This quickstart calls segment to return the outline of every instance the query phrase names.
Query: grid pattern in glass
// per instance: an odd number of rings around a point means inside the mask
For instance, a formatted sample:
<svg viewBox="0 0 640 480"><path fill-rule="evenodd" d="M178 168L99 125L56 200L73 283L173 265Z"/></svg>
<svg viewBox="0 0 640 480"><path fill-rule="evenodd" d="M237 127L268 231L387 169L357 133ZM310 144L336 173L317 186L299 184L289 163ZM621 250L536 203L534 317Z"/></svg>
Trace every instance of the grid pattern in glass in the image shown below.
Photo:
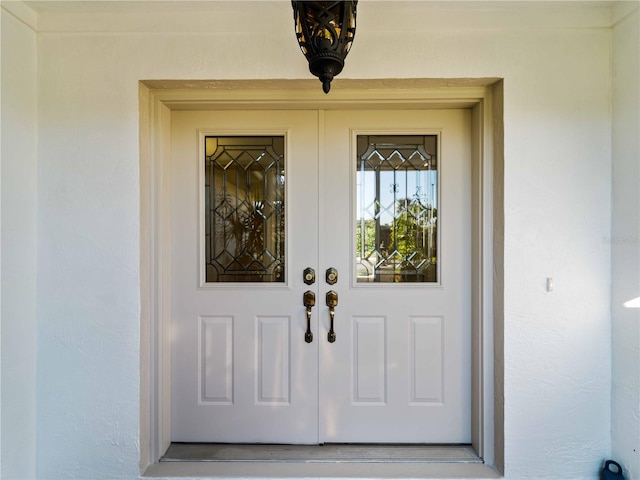
<svg viewBox="0 0 640 480"><path fill-rule="evenodd" d="M438 282L437 255L438 179L437 150L438 135L357 135L356 261L357 282L401 283L406 282L424 282L431 283Z"/></svg>
<svg viewBox="0 0 640 480"><path fill-rule="evenodd" d="M206 282L285 282L285 160L284 149L285 141L283 136L205 136L205 258Z"/></svg>

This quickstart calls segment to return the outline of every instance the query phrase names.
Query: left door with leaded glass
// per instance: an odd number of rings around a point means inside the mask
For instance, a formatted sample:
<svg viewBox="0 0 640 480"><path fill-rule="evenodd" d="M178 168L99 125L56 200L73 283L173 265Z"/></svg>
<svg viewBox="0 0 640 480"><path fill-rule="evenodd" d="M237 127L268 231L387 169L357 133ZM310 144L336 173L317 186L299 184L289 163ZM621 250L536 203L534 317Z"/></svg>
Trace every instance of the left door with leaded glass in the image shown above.
<svg viewBox="0 0 640 480"><path fill-rule="evenodd" d="M306 267L316 265L318 257L318 113L313 111L226 111L208 112L176 111L172 112L170 173L171 287L171 395L172 441L251 443L318 443L318 325L314 308L310 328L315 341L304 341L308 323L302 296L311 288L299 279Z"/></svg>

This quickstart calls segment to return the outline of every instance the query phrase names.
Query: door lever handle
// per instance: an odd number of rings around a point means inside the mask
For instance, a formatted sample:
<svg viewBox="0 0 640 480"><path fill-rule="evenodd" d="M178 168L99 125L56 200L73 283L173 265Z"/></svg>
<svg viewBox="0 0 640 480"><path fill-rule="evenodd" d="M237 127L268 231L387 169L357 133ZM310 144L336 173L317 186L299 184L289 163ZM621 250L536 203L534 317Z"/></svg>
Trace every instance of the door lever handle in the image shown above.
<svg viewBox="0 0 640 480"><path fill-rule="evenodd" d="M335 308L338 304L338 295L336 291L331 290L326 293L326 304L329 308L330 322L330 329L328 333L328 342L333 344L336 340L336 334L334 330Z"/></svg>
<svg viewBox="0 0 640 480"><path fill-rule="evenodd" d="M313 335L310 327L312 312L312 308L315 304L315 292L309 290L304 293L303 298L303 304L306 308L307 328L305 334L305 342L310 344L313 340Z"/></svg>

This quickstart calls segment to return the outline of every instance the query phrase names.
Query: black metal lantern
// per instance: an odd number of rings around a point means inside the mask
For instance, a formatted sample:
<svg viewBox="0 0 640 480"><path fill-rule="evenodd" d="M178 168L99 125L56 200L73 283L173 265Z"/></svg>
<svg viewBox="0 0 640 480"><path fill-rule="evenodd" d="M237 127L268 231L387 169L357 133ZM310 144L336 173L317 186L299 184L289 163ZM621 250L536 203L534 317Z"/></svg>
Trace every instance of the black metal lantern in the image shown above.
<svg viewBox="0 0 640 480"><path fill-rule="evenodd" d="M333 78L343 70L344 60L348 53L355 35L356 25L356 12L357 0L335 1L292 1L297 40L301 49L308 61L310 72L319 78L323 85L323 91L328 94Z"/></svg>

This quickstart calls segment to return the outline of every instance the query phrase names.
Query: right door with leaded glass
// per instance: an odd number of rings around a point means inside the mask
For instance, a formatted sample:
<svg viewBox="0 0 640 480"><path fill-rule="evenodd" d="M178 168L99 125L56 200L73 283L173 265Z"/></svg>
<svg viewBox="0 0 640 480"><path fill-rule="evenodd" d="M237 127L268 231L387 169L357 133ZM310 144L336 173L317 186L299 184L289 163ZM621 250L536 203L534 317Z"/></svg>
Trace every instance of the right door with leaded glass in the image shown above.
<svg viewBox="0 0 640 480"><path fill-rule="evenodd" d="M471 443L471 212L470 111L453 109L438 111L411 110L357 111L326 111L320 210L320 260L322 269L336 268L339 282L324 287L333 292L320 316L320 332L330 329L332 309L334 342L325 337L320 345L320 435L324 442Z"/></svg>

